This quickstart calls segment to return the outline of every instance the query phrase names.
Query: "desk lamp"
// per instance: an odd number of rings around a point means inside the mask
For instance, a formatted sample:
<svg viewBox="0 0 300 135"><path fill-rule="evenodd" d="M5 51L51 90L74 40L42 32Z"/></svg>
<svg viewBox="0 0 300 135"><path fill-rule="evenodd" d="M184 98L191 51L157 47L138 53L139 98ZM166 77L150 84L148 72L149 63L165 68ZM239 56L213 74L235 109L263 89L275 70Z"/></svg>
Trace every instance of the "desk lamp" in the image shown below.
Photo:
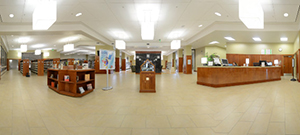
<svg viewBox="0 0 300 135"><path fill-rule="evenodd" d="M202 65L203 63L203 66L207 66L207 57L202 57L201 60Z"/></svg>
<svg viewBox="0 0 300 135"><path fill-rule="evenodd" d="M246 66L250 65L249 64L249 58L246 58Z"/></svg>
<svg viewBox="0 0 300 135"><path fill-rule="evenodd" d="M274 63L276 67L280 66L278 64L278 60L276 59L275 58Z"/></svg>

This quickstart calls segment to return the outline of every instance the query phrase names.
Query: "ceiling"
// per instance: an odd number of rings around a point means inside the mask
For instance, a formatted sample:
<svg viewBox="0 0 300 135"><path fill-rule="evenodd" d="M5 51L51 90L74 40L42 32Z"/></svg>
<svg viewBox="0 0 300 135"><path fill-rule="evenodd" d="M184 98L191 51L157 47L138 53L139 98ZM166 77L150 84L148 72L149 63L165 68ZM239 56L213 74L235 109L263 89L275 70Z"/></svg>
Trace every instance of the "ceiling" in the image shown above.
<svg viewBox="0 0 300 135"><path fill-rule="evenodd" d="M263 0L262 5L264 12L265 29L261 30L248 30L239 19L238 14L238 0L57 0L57 22L46 31L33 31L31 26L32 16L35 6L35 0L0 0L0 11L1 17L0 30L0 34L10 50L19 48L20 44L16 41L20 37L28 37L31 39L28 43L28 49L36 49L40 47L36 44L44 44L39 48L53 48L61 51L64 44L69 43L73 43L77 46L92 46L102 44L111 45L118 38L116 33L122 32L126 34L124 40L127 45L126 52L133 54L132 51L155 51L160 50L165 54L169 54L175 51L170 49L170 43L174 38L170 37L174 31L181 34L178 39L182 39L182 46L191 45L195 48L206 46L212 41L218 41L220 46L225 46L228 41L223 38L226 36L230 36L234 38L236 42L253 42L252 36L261 36L262 42L271 43L280 43L279 37L285 36L289 38L287 43L293 43L299 31L299 15L298 13L300 2L299 0ZM153 4L159 7L159 13L158 20L155 24L155 36L153 41L144 41L141 39L140 24L138 20L136 7L142 4ZM71 37L76 37L76 39L71 41L61 41ZM222 16L216 16L214 12L220 12ZM74 16L78 13L83 13L78 17ZM288 17L283 16L284 13L289 13ZM9 18L9 14L14 14L13 18ZM145 44L150 43L149 47ZM202 27L197 26L202 25Z"/></svg>

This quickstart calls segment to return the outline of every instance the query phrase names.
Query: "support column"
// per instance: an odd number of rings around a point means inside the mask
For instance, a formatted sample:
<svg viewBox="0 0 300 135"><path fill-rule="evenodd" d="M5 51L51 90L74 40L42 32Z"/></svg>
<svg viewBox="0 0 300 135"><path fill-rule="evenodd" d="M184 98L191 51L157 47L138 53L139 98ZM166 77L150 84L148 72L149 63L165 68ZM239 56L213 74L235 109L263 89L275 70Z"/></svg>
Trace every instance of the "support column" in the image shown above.
<svg viewBox="0 0 300 135"><path fill-rule="evenodd" d="M172 67L175 67L175 65L176 53L174 53L176 52L172 53Z"/></svg>
<svg viewBox="0 0 300 135"><path fill-rule="evenodd" d="M123 51L122 54L122 71L126 71L126 55Z"/></svg>
<svg viewBox="0 0 300 135"><path fill-rule="evenodd" d="M178 70L176 71L180 72L183 72L183 53L182 55L183 49L179 49L178 51L177 49L178 63Z"/></svg>
<svg viewBox="0 0 300 135"><path fill-rule="evenodd" d="M187 45L189 46L185 46L184 49L184 74L192 74L192 56L191 49L191 45Z"/></svg>
<svg viewBox="0 0 300 135"><path fill-rule="evenodd" d="M115 61L115 72L120 72L120 52L117 48L115 51L116 60Z"/></svg>

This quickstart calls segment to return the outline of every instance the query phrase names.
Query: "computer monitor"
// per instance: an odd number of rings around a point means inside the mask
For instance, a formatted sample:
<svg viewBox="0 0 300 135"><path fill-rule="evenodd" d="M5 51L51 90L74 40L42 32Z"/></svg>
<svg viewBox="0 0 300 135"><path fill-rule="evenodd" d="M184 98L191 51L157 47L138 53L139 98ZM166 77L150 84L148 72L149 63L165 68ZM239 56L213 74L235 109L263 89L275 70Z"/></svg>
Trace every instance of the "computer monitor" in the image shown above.
<svg viewBox="0 0 300 135"><path fill-rule="evenodd" d="M259 64L261 67L262 63L263 62L264 62L266 67L267 65L267 61L265 60L259 60Z"/></svg>
<svg viewBox="0 0 300 135"><path fill-rule="evenodd" d="M228 65L228 60L226 59L222 59L222 65Z"/></svg>
<svg viewBox="0 0 300 135"><path fill-rule="evenodd" d="M267 66L272 66L272 62L267 62Z"/></svg>

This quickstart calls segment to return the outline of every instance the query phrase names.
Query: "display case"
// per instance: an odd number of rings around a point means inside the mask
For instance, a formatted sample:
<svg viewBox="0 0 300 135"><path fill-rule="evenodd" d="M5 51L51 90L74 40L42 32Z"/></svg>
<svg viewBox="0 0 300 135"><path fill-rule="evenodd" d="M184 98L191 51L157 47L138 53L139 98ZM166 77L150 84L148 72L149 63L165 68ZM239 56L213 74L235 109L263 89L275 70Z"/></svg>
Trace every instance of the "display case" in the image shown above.
<svg viewBox="0 0 300 135"><path fill-rule="evenodd" d="M155 81L156 83L155 76L155 67L153 63L147 59L140 67L140 92L150 92L154 93L156 92L156 88Z"/></svg>

